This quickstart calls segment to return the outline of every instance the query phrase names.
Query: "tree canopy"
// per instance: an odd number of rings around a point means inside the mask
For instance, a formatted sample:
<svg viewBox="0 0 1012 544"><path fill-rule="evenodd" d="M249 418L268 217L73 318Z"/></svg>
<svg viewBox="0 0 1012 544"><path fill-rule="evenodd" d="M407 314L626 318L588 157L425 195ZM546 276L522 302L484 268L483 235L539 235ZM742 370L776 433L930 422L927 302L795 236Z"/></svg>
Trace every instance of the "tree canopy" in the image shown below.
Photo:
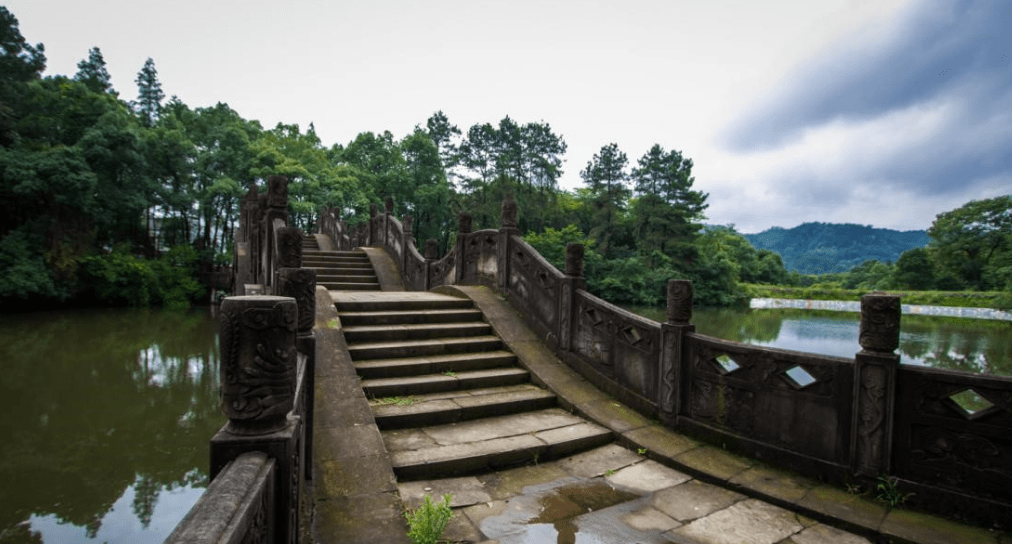
<svg viewBox="0 0 1012 544"><path fill-rule="evenodd" d="M352 224L367 219L369 204L393 197L396 215L412 215L415 240L435 239L445 253L455 236L457 212L471 213L475 229L499 227L502 200L509 194L518 202L520 233L560 267L566 242L578 241L588 246L586 271L590 290L614 303L662 303L667 279L691 278L699 304L734 304L744 296L742 283L795 283L815 280L786 270L803 259L851 263L827 281L872 287L1008 289L1012 284L1012 196L978 201L939 215L929 232L930 246L923 232L910 234L909 245L886 255L853 252L856 238L869 237L893 251L900 246L871 226L809 224L747 237L730 226L705 226L708 193L695 187L692 159L657 142L632 165L616 141L602 146L579 172L584 185L568 191L558 186L567 150L566 141L545 121L516 120L509 116L459 129L441 109L404 136L381 130L362 132L350 141L324 146L311 123L308 128L282 123L267 129L223 103L193 109L174 96L167 100L153 60L149 57L136 75L137 99L132 104L118 98L99 47L90 48L74 76L42 75L46 63L43 44L32 45L21 35L15 16L0 6L0 303L9 305L18 301L60 303L70 300L124 304L181 304L199 296L191 281L214 266L232 262L233 241L242 195L274 173L289 177L289 215L293 225L312 231L319 207L337 207ZM790 242L791 252L775 244Z"/></svg>

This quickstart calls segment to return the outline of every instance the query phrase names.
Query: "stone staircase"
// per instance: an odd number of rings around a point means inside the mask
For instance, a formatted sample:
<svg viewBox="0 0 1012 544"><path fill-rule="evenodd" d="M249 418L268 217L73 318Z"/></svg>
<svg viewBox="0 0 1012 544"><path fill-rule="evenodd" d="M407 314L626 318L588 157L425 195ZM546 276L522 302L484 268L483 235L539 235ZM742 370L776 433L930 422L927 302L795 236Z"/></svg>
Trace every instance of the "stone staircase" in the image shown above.
<svg viewBox="0 0 1012 544"><path fill-rule="evenodd" d="M302 249L303 267L314 268L317 273L317 285L325 287L329 290L354 290L379 291L381 288L370 261L366 253L360 250L356 251L333 251L321 250L314 235L306 235L303 240Z"/></svg>
<svg viewBox="0 0 1012 544"><path fill-rule="evenodd" d="M529 372L518 365L516 356L505 348L470 300L433 293L405 292L386 292L370 296L365 293L334 294L348 349L399 481L426 479L483 472L503 467L562 457L612 442L610 431L559 408L555 394L531 383Z"/></svg>

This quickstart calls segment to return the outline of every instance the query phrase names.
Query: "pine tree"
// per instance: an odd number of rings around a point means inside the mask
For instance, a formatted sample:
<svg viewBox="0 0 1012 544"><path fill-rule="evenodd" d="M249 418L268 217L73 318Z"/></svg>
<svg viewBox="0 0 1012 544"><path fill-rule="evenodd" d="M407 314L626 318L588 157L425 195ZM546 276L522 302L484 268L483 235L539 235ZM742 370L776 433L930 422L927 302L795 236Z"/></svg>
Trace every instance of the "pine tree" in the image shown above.
<svg viewBox="0 0 1012 544"><path fill-rule="evenodd" d="M145 126L151 127L157 121L161 107L161 102L165 96L158 78L153 59L148 58L135 80L138 86L138 99L133 105Z"/></svg>
<svg viewBox="0 0 1012 544"><path fill-rule="evenodd" d="M89 50L88 58L78 63L78 71L74 78L76 80L84 83L90 89L95 92L104 93L108 92L114 95L118 94L112 89L111 76L107 70L105 61L99 48L95 46Z"/></svg>
<svg viewBox="0 0 1012 544"><path fill-rule="evenodd" d="M656 249L676 260L687 264L695 258L694 242L699 233L708 195L702 192L690 190L695 179L691 176L692 160L684 158L680 152L675 150L667 152L656 143L639 161L632 174L637 195L634 213L637 225L638 245L642 253L649 254Z"/></svg>
<svg viewBox="0 0 1012 544"><path fill-rule="evenodd" d="M597 242L597 249L604 257L608 258L619 215L624 210L631 192L626 184L628 177L626 170L628 163L627 155L618 149L617 144L612 143L602 147L599 153L595 154L587 166L580 174L590 191L593 208L593 225L589 233L591 238Z"/></svg>

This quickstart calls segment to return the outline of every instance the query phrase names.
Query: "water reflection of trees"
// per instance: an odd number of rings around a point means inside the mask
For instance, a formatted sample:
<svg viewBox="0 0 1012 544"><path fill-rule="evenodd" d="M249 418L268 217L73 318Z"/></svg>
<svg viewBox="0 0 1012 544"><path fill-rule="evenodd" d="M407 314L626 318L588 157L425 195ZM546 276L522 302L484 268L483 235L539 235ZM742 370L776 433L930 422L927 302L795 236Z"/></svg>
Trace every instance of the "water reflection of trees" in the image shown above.
<svg viewBox="0 0 1012 544"><path fill-rule="evenodd" d="M90 537L97 533L103 517L128 487L135 486L133 510L144 526L149 523L160 491L186 485L206 485L207 441L225 420L218 410L216 323L205 312L167 313L152 310L93 310L0 317L0 342L6 373L0 384L1 421L9 436L0 446L0 533L33 515L55 515L59 520L84 527Z"/></svg>
<svg viewBox="0 0 1012 544"><path fill-rule="evenodd" d="M742 342L771 342L779 336L783 320L782 314L775 312L747 312L726 308L705 308L693 310L692 322L696 327L697 332L711 336ZM661 323L667 320L665 307L626 306L629 311Z"/></svg>
<svg viewBox="0 0 1012 544"><path fill-rule="evenodd" d="M1007 322L910 315L902 317L900 353L905 359L916 359L931 367L1006 376L1012 376L1012 324Z"/></svg>
<svg viewBox="0 0 1012 544"><path fill-rule="evenodd" d="M962 371L1007 376L1012 376L1012 322L916 315L902 315L899 352L904 362ZM790 309L745 311L730 309L713 309L703 308L694 310L692 322L700 333L721 338L748 343L771 343L779 338L784 322L788 320L804 320L816 317L850 324L857 330L860 316L856 313ZM666 320L665 308L651 307L629 307L630 311L659 322ZM855 340L854 352L860 351L860 347Z"/></svg>

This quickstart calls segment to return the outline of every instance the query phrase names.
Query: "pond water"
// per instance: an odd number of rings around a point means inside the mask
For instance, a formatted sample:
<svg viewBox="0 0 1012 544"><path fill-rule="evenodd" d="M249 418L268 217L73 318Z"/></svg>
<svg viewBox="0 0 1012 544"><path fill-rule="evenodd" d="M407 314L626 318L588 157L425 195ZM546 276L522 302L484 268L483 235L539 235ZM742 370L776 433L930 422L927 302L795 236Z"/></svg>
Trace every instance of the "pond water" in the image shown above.
<svg viewBox="0 0 1012 544"><path fill-rule="evenodd" d="M0 543L24 542L41 543L161 543L204 491L207 484L210 438L226 422L218 407L218 370L217 321L206 308L182 312L136 309L77 310L0 316L0 356L5 367L0 385L0 427L5 435L0 444Z"/></svg>
<svg viewBox="0 0 1012 544"><path fill-rule="evenodd" d="M226 422L218 407L218 371L217 320L206 307L183 313L124 309L80 310L0 316L0 355L5 366L0 386L0 428L6 434L0 444L0 543L161 543L206 488L210 437ZM746 311L695 309L693 321L701 333L744 342L851 358L858 349L858 314L793 310L760 310ZM1012 323L905 315L902 321L900 352L903 362L1010 376L1012 372ZM636 308L640 314L658 321L665 320L664 309Z"/></svg>
<svg viewBox="0 0 1012 544"><path fill-rule="evenodd" d="M787 309L765 310L743 310L694 308L692 322L699 333L731 340L764 346L850 358L861 349L858 342L859 313ZM904 315L901 319L900 345L897 351L901 356L901 363L1012 377L1012 322L915 315ZM627 307L630 311L662 323L666 319L665 309L652 307Z"/></svg>

